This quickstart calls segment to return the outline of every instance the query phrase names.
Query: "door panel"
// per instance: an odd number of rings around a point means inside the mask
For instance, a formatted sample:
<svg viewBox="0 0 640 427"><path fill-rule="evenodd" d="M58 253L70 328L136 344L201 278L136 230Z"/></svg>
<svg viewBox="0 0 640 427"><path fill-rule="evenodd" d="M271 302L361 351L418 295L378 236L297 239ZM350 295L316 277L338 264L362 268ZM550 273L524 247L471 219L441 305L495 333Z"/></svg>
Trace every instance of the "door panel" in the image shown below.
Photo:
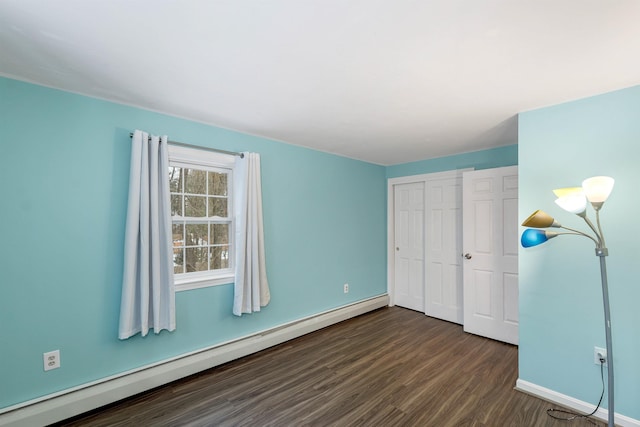
<svg viewBox="0 0 640 427"><path fill-rule="evenodd" d="M394 186L395 244L395 304L407 308L424 312L424 182L406 184L398 184Z"/></svg>
<svg viewBox="0 0 640 427"><path fill-rule="evenodd" d="M427 179L426 200L426 207L428 217L426 239L426 290L425 313L430 316L457 323L462 323L463 319L462 306L462 266L460 256L462 241L462 176L461 172L455 176Z"/></svg>
<svg viewBox="0 0 640 427"><path fill-rule="evenodd" d="M470 256L464 259L464 327L465 331L514 344L518 344L518 264L517 260L518 228L517 210L518 190L517 166L463 173L463 205L464 253Z"/></svg>

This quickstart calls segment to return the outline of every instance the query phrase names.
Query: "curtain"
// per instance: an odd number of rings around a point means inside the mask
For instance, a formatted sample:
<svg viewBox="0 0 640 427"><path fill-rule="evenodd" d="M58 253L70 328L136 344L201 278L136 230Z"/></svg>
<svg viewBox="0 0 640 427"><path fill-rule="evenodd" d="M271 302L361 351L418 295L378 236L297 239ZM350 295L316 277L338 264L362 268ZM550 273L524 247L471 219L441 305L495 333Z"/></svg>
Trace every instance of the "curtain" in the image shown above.
<svg viewBox="0 0 640 427"><path fill-rule="evenodd" d="M132 141L129 192L125 235L124 264L119 332L119 339L125 339L139 333L144 337L152 327L157 335L163 328L172 332L175 328L175 298L174 294L169 185L168 180L168 137L149 136L146 132L135 130Z"/></svg>
<svg viewBox="0 0 640 427"><path fill-rule="evenodd" d="M259 312L260 308L266 306L270 300L270 293L267 279L264 246L261 185L260 166L260 156L256 153L243 153L243 158L237 158L234 175L235 218L236 236L235 277L233 314L240 316L244 313Z"/></svg>

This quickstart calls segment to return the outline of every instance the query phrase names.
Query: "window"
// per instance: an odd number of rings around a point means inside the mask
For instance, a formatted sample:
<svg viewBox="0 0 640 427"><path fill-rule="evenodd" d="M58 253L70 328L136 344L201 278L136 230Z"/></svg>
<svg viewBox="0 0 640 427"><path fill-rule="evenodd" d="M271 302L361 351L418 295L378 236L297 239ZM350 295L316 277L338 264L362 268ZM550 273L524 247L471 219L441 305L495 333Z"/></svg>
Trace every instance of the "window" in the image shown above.
<svg viewBox="0 0 640 427"><path fill-rule="evenodd" d="M173 261L176 291L233 282L233 239L234 237L232 187L234 156L196 149L169 145L169 183L171 202Z"/></svg>

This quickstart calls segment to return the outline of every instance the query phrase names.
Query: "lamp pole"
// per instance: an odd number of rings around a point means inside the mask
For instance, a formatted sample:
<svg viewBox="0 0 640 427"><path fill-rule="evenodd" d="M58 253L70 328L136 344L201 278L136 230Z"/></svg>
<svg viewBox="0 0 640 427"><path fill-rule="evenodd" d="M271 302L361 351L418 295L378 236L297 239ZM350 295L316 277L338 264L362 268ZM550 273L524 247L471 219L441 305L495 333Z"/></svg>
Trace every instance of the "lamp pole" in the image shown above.
<svg viewBox="0 0 640 427"><path fill-rule="evenodd" d="M596 254L600 260L601 279L603 298L606 345L607 355L606 359L607 363L608 385L608 427L615 427L614 419L615 415L614 402L614 380L613 359L610 314L608 284L606 266L606 256L609 254L607 248L600 248L596 248Z"/></svg>

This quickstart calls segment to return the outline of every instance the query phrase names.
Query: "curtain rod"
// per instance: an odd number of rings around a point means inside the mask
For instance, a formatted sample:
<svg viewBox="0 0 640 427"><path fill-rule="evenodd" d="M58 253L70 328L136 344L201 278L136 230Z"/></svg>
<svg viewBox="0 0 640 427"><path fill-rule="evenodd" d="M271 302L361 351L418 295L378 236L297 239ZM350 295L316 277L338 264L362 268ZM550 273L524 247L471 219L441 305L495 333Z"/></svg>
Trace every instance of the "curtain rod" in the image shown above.
<svg viewBox="0 0 640 427"><path fill-rule="evenodd" d="M244 154L242 153L231 151L224 150L213 148L194 145L175 141L168 140L168 143L174 145L183 146L183 147L199 149L216 152L226 154L237 156L244 159ZM134 134L130 132L130 138L132 138ZM151 137L148 138L151 140Z"/></svg>

